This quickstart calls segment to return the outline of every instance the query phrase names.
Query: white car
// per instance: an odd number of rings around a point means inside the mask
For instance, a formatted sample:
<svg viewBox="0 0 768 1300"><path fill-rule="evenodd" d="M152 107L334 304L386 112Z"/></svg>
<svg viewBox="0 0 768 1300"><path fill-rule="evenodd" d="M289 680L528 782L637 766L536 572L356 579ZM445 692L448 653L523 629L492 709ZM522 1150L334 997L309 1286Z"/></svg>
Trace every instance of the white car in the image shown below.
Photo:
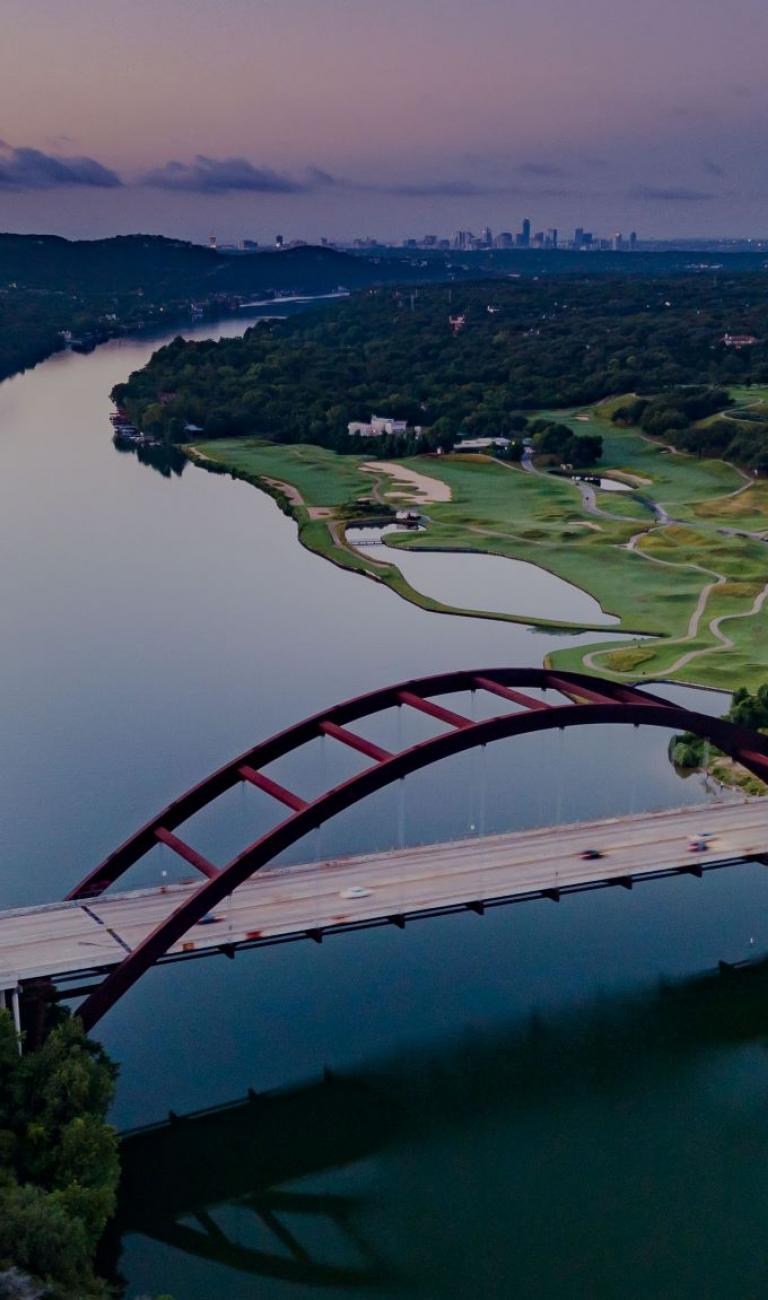
<svg viewBox="0 0 768 1300"><path fill-rule="evenodd" d="M360 886L350 886L340 892L340 897L346 899L359 899L367 897L371 895L371 890Z"/></svg>

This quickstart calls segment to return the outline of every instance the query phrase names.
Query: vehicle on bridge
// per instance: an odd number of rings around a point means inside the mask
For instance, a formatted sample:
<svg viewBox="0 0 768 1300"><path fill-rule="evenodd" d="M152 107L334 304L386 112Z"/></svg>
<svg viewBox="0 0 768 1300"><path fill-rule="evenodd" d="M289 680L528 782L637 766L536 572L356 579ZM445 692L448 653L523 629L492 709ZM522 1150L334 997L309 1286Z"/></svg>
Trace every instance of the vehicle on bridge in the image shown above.
<svg viewBox="0 0 768 1300"><path fill-rule="evenodd" d="M634 818L636 843L616 843L616 822L592 823L582 859L597 862L610 851L611 863L560 878L540 833L515 832L504 841L526 842L529 857L523 867L494 859L493 872L480 861L462 868L455 884L447 872L423 869L405 894L383 876L349 885L349 861L323 868L326 897L331 869L337 871L342 895L352 904L342 917L297 893L286 903L275 897L278 920L265 920L266 889L279 875L273 867L260 878L258 896L251 878L327 820L407 776L446 758L504 739L579 726L646 725L701 735L761 779L768 779L768 736L679 706L650 692L584 674L543 669L502 667L448 672L392 685L328 708L255 745L172 802L84 877L68 896L89 934L79 939L73 911L47 907L45 924L59 926L61 960L56 967L53 942L44 945L45 966L20 949L12 991L34 986L39 998L50 994L54 977L92 976L78 1012L89 1031L153 964L219 951L231 957L237 948L307 938L319 943L329 934L381 925L403 927L412 919L470 911L482 916L488 907L535 897L558 901L566 893L612 884L631 889L634 882L682 872L700 875L704 866L685 862L685 853L658 844L656 817L676 818L678 842L687 832L703 854L712 838L697 831L691 810ZM176 834L182 824L241 782L254 786L288 811L285 816L221 868ZM309 800L280 784L264 769L320 737L328 737L363 756L367 763L350 778ZM172 885L113 896L105 892L157 844L163 844L204 877L198 886ZM403 706L442 724L438 734L392 753L349 726ZM729 848L707 858L707 870L765 855L762 807L735 817L725 804L711 814L727 824ZM437 701L436 697L481 691L503 700L504 711L474 720ZM235 903L243 886L242 919L237 930L229 912L226 932L216 926L209 941L202 936L217 918L216 907L227 899ZM557 841L564 855L577 856L585 827L560 828ZM17 944L21 924L15 912L0 929ZM429 863L430 849L408 850L416 864ZM39 945L38 908L29 920ZM94 951L91 966L84 965L82 953ZM488 838L488 850L506 837ZM476 860L479 840L469 841ZM623 821L622 841L630 821Z"/></svg>

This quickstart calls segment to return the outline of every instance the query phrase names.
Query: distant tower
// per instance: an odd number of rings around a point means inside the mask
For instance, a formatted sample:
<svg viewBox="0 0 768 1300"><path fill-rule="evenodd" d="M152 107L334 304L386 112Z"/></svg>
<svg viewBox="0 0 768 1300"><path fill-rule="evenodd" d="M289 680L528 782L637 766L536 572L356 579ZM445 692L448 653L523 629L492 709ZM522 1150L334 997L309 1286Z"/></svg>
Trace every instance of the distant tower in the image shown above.
<svg viewBox="0 0 768 1300"><path fill-rule="evenodd" d="M629 247L630 251L636 251L637 247L637 234L635 231L631 231L629 238Z"/></svg>
<svg viewBox="0 0 768 1300"><path fill-rule="evenodd" d="M208 240L208 247L214 250L217 248L217 237L214 233L210 233Z"/></svg>
<svg viewBox="0 0 768 1300"><path fill-rule="evenodd" d="M521 240L521 246L527 249L530 245L531 233L531 220L526 218L522 221Z"/></svg>
<svg viewBox="0 0 768 1300"><path fill-rule="evenodd" d="M275 247L278 249L282 249L284 246L284 236L281 234L277 234L275 237Z"/></svg>

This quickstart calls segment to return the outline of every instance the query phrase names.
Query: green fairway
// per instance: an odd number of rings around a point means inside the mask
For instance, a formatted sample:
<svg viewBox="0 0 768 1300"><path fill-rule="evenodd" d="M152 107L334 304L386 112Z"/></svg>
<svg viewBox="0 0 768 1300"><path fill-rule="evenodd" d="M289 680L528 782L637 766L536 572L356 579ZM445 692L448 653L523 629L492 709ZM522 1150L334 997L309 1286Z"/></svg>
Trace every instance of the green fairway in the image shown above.
<svg viewBox="0 0 768 1300"><path fill-rule="evenodd" d="M309 444L275 445L256 439L228 439L201 444L196 450L223 467L272 491L299 521L301 542L338 564L382 581L423 608L571 627L553 611L551 620L530 619L523 608L514 617L490 610L454 611L410 587L397 567L397 549L475 550L533 563L591 594L605 613L619 618L616 643L560 650L551 657L557 666L589 670L631 680L663 676L726 688L760 683L768 671L768 616L761 602L768 579L768 546L757 537L729 536L718 529L768 534L768 483L756 482L730 464L671 451L633 429L619 429L610 422L610 413L624 398L587 410L541 412L541 416L569 424L577 433L600 433L605 447L599 473L634 484L632 493L595 489L595 513L587 509L578 487L568 478L536 473L483 456L416 456L396 465L450 488L450 500L429 500L420 506L428 522L425 532L390 534L391 564L378 562L347 545L343 526L361 499L396 507L413 493L379 467L373 474L362 469L364 457L344 456ZM768 401L768 390L733 390L736 401ZM654 514L654 505L662 507L669 519Z"/></svg>
<svg viewBox="0 0 768 1300"><path fill-rule="evenodd" d="M246 476L276 479L295 486L308 507L337 507L346 505L372 489L372 478L358 470L359 458L339 456L335 453L310 444L276 445L253 439L223 439L197 445L197 450L203 455Z"/></svg>

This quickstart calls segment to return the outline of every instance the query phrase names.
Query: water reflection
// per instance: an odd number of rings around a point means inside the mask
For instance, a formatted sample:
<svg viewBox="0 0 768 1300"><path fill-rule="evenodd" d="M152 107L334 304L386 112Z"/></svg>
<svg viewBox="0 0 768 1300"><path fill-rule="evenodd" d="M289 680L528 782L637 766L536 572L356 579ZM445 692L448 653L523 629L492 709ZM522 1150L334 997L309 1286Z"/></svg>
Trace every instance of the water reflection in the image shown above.
<svg viewBox="0 0 768 1300"><path fill-rule="evenodd" d="M119 454L136 457L139 462L155 470L165 478L180 477L189 463L188 458L175 446L130 446L114 442L115 449Z"/></svg>
<svg viewBox="0 0 768 1300"><path fill-rule="evenodd" d="M118 1237L137 1233L191 1255L223 1264L246 1274L306 1285L365 1288L382 1280L388 1271L359 1224L364 1198L335 1191L303 1191L288 1186L298 1180L356 1164L394 1138L398 1113L385 1114L364 1079L340 1080L329 1075L319 1082L262 1098L253 1093L243 1102L169 1122L125 1138L122 1144L123 1176L113 1252ZM334 1258L322 1258L330 1245Z"/></svg>
<svg viewBox="0 0 768 1300"><path fill-rule="evenodd" d="M245 1276L360 1295L375 1286L389 1295L466 1296L467 1277L475 1268L479 1294L582 1297L581 1281L594 1278L594 1296L735 1295L706 1287L707 1233L750 1168L764 1167L768 1137L764 1100L768 1027L768 962L733 975L699 977L630 996L595 1001L565 1015L531 1016L527 1025L470 1033L428 1053L403 1052L340 1077L329 1075L296 1089L262 1096L128 1135L122 1145L124 1176L112 1249L134 1257L146 1238L174 1249L166 1258L166 1285L174 1291L182 1254L210 1262L187 1295L223 1294L219 1265ZM673 1278L679 1247L673 1236L687 1217L698 1220L699 1253L686 1278ZM648 1134L648 1096L679 1093L681 1122ZM722 1111L730 1082L743 1074L746 1053L754 1072L753 1103L737 1115ZM762 1265L736 1242L730 1256L749 1296ZM686 1195L666 1207L671 1220L660 1228L655 1193L666 1181ZM752 1231L764 1229L765 1175L747 1213ZM487 1290L488 1265L510 1290ZM495 1223L505 1229L489 1239L488 1189ZM557 1266L547 1243L557 1224ZM251 1294L232 1281L226 1295ZM652 1233L653 1251L645 1249L644 1232ZM641 1270L628 1281L629 1265Z"/></svg>

